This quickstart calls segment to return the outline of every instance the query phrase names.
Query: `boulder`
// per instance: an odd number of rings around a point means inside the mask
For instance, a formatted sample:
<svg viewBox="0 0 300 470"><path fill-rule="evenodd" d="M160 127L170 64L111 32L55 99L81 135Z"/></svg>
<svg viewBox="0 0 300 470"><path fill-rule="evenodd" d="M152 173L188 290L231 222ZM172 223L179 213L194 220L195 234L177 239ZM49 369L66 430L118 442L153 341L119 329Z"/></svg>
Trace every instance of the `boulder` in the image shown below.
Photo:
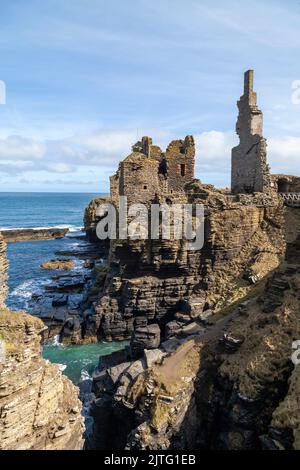
<svg viewBox="0 0 300 470"><path fill-rule="evenodd" d="M132 337L131 344L131 350L133 357L140 357L145 349L155 349L159 347L161 334L159 324L152 324L145 327L141 327L136 329Z"/></svg>
<svg viewBox="0 0 300 470"><path fill-rule="evenodd" d="M153 365L157 363L160 363L166 354L162 351L159 349L147 350L147 348L144 352L144 360L147 368L149 368Z"/></svg>

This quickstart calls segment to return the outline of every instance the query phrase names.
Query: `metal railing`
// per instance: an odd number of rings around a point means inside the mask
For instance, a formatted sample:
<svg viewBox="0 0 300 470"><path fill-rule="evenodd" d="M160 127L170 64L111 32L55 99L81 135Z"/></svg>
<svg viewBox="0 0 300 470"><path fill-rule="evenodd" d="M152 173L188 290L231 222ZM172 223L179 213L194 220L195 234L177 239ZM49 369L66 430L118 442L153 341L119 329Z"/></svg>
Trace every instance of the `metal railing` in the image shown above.
<svg viewBox="0 0 300 470"><path fill-rule="evenodd" d="M296 207L300 207L300 192L298 193L279 193L280 196L284 201L287 206Z"/></svg>

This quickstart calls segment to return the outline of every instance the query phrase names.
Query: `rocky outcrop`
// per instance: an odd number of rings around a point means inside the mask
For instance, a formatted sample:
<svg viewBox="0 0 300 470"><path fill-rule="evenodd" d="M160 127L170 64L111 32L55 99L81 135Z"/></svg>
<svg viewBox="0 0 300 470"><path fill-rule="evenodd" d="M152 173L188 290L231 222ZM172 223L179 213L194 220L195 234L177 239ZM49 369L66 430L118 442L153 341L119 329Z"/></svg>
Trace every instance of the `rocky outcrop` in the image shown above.
<svg viewBox="0 0 300 470"><path fill-rule="evenodd" d="M69 259L53 259L55 260L50 260L46 262L41 265L41 268L45 270L71 270L74 266L74 261L73 261Z"/></svg>
<svg viewBox="0 0 300 470"><path fill-rule="evenodd" d="M7 269L6 248L5 243L0 233L0 309L3 305L7 294Z"/></svg>
<svg viewBox="0 0 300 470"><path fill-rule="evenodd" d="M106 197L100 197L93 199L85 210L84 217L84 228L87 238L91 242L96 243L100 242L97 236L96 231L97 223L101 220L101 216L97 216L97 211L98 207L102 204L104 205L110 201L109 195ZM103 242L104 248L105 246L108 252L108 247L109 241Z"/></svg>
<svg viewBox="0 0 300 470"><path fill-rule="evenodd" d="M162 343L159 348L144 352L140 359L118 358L118 362L94 377L96 399L92 409L94 420L94 433L88 442L91 447L105 448L109 444L103 436L108 436L113 447L133 450L148 449L152 450L175 449L179 450L196 449L221 449L234 450L257 449L299 449L299 432L300 412L298 401L300 391L298 366L292 363L293 341L300 339L299 302L300 262L295 253L300 253L300 237L287 233L286 260L263 282L259 282L257 287L251 287L253 295L239 302L233 302L230 308L223 311L223 315L212 317L204 330L194 332L193 336L183 338L175 331L172 338ZM300 225L294 215L294 235L299 233ZM111 421L118 430L118 438L114 437ZM286 221L292 216L288 213Z"/></svg>
<svg viewBox="0 0 300 470"><path fill-rule="evenodd" d="M83 442L83 419L81 415L81 404L78 397L78 390L69 380L60 373L59 366L51 364L41 357L40 333L44 326L42 321L24 313L18 312L11 312L2 309L0 313L0 339L2 346L2 356L0 362L0 450L78 450L82 448Z"/></svg>
<svg viewBox="0 0 300 470"><path fill-rule="evenodd" d="M94 430L87 443L88 448L147 449L255 449L278 447L287 449L297 446L298 422L290 417L281 425L279 403L287 399L283 414L289 409L288 388L292 394L298 379L290 379L293 369L289 354L293 338L299 337L297 280L299 265L294 266L299 258L297 235L299 228L278 194L267 163L267 145L263 135L263 116L257 105L256 94L253 90L253 71L247 71L244 93L239 102L239 116L237 126L240 143L232 152L232 190L219 190L194 179L195 146L192 136L172 142L164 153L146 136L132 148L133 152L120 163L119 170L111 179L111 201L119 211L124 197L131 203L142 203L149 209L152 204L164 204L171 208L178 204L202 205L204 209L204 243L201 250L189 251L186 239L147 237L132 240L120 236L110 242L109 262L89 319L89 336L108 340L132 339L125 356L109 367L99 366L94 376L94 390L96 397L92 407ZM176 224L171 216L170 235Z"/></svg>
<svg viewBox="0 0 300 470"><path fill-rule="evenodd" d="M232 313L192 339L162 345L160 349L152 351L153 357L146 351L143 358L139 361L122 363L109 370L113 377L109 388L106 382L99 386L99 377L95 377L96 399L92 409L94 420L94 431L91 447L105 448L109 444L103 436L109 437L112 447L134 450L195 449L221 449L234 450L257 449L299 449L299 426L300 418L298 400L300 390L298 368L291 361L293 339L300 337L300 324L298 320L299 300L296 287L299 275L299 268L292 274L289 266L286 270L276 272L276 280L279 273L288 280L289 286L280 297L282 301L280 306L274 306L273 311L264 312L262 306L267 298L272 278L261 295L238 306ZM113 430L118 429L118 438L113 438ZM108 369L101 373L107 378ZM101 441L96 439L101 434Z"/></svg>
<svg viewBox="0 0 300 470"><path fill-rule="evenodd" d="M90 333L97 337L109 339L129 339L142 320L144 326L155 323L160 326L163 339L167 329L176 325L165 326L176 319L176 315L187 314L190 322L206 316L205 312L218 311L247 294L257 282L261 280L280 263L285 249L283 222L284 206L277 196L241 195L233 196L195 181L186 187L187 194L186 199L189 203L203 204L205 208L205 243L201 251L187 251L185 240L143 240L127 241L117 240L112 243L108 269L99 292L99 299L95 302L93 316L94 333L90 328Z"/></svg>
<svg viewBox="0 0 300 470"><path fill-rule="evenodd" d="M80 450L83 445L83 419L81 415L81 404L78 397L79 390L61 373L59 366L51 364L42 358L41 351L41 333L45 328L43 322L39 319L22 312L12 312L6 309L3 305L5 294L6 268L5 245L0 238L0 279L1 283L0 328L0 450Z"/></svg>
<svg viewBox="0 0 300 470"><path fill-rule="evenodd" d="M31 229L27 229L6 229L1 231L2 236L6 242L16 242L31 241L46 240L57 239L65 237L69 230L68 228L63 229L61 228L53 228Z"/></svg>

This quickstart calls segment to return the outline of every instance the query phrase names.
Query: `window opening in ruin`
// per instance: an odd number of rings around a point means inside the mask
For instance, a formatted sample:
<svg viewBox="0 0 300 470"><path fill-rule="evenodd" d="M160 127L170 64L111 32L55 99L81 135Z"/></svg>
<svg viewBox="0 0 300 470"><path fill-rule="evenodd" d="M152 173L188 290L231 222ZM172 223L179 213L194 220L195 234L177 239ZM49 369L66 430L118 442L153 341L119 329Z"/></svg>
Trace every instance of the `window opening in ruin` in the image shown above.
<svg viewBox="0 0 300 470"><path fill-rule="evenodd" d="M166 178L168 169L167 166L167 162L164 160L163 159L160 163L159 168L159 174L164 175Z"/></svg>
<svg viewBox="0 0 300 470"><path fill-rule="evenodd" d="M147 185L145 185L144 188L144 190L147 190Z"/></svg>
<svg viewBox="0 0 300 470"><path fill-rule="evenodd" d="M185 164L181 164L180 167L181 176L184 177L186 173L186 171Z"/></svg>
<svg viewBox="0 0 300 470"><path fill-rule="evenodd" d="M278 192L281 193L288 193L289 191L289 182L285 179L279 179L278 182Z"/></svg>

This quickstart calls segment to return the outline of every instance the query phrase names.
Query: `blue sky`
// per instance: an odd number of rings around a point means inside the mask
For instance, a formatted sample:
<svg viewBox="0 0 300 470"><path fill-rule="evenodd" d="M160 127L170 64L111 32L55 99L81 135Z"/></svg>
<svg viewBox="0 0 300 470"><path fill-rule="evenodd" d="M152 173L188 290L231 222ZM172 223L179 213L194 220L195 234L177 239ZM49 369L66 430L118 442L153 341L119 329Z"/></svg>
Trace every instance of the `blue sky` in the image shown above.
<svg viewBox="0 0 300 470"><path fill-rule="evenodd" d="M269 161L273 171L300 175L300 105L292 102L292 83L300 79L300 0L253 0L249 3L231 0L109 0L11 0L1 4L0 29L0 79L6 83L7 105L0 105L0 191L61 191L104 192L108 190L108 177L117 167L118 162L128 154L133 143L143 135L152 135L155 142L165 147L170 140L194 133L197 144L197 175L201 180L223 186L230 184L230 150L237 141L234 131L237 114L236 101L242 93L243 71L255 68L255 87L265 120L265 134L269 143Z"/></svg>

